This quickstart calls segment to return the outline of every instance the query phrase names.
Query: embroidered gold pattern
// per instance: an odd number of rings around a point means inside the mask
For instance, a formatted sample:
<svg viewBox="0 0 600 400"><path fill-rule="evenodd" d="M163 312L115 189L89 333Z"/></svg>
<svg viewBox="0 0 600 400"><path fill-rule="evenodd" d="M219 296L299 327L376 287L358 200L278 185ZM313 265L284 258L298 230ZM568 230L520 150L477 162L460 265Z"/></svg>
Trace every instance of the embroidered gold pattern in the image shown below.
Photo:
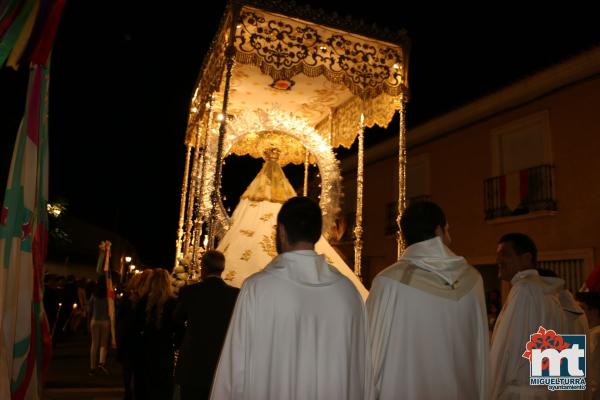
<svg viewBox="0 0 600 400"><path fill-rule="evenodd" d="M236 62L260 66L262 71L275 79L290 79L300 72L311 77L325 75L329 81L345 85L353 94L365 99L374 98L383 92L393 96L400 95L402 80L402 73L399 69L404 62L401 48L388 46L380 42L362 40L357 37L336 32L289 20L276 19L257 10L242 12L240 28L235 35Z"/></svg>
<svg viewBox="0 0 600 400"><path fill-rule="evenodd" d="M264 234L260 243L263 250L266 253L270 256L273 257L277 256L277 252L275 242L275 236L276 234L274 230L271 236L265 235Z"/></svg>
<svg viewBox="0 0 600 400"><path fill-rule="evenodd" d="M273 213L267 213L260 217L260 220L264 222L268 221L268 220L272 219L273 215Z"/></svg>
<svg viewBox="0 0 600 400"><path fill-rule="evenodd" d="M224 278L225 281L233 281L234 277L235 279L236 271L234 270L232 270L228 272Z"/></svg>
<svg viewBox="0 0 600 400"><path fill-rule="evenodd" d="M248 261L252 255L252 251L248 249L249 250L245 250L241 256L240 259L244 261Z"/></svg>

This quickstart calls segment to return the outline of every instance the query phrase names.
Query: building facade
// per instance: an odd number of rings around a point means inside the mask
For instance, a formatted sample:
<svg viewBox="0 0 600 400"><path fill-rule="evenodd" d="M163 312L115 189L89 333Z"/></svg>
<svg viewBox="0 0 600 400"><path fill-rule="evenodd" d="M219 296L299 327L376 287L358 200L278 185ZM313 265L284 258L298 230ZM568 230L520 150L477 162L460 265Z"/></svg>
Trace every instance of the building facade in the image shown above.
<svg viewBox="0 0 600 400"><path fill-rule="evenodd" d="M522 232L531 236L539 247L541 266L555 270L565 280L570 289L577 290L600 257L600 83L600 46L407 131L407 198L413 201L429 199L441 205L448 219L453 251L464 256L483 273L487 292L501 289L495 262L495 252L498 239L505 233ZM370 148L365 152L363 277L368 288L377 272L396 261L396 205L398 185L397 137ZM344 211L348 220L352 220L355 210L356 157L343 161L345 197ZM352 252L352 243L348 241L339 245L347 253Z"/></svg>

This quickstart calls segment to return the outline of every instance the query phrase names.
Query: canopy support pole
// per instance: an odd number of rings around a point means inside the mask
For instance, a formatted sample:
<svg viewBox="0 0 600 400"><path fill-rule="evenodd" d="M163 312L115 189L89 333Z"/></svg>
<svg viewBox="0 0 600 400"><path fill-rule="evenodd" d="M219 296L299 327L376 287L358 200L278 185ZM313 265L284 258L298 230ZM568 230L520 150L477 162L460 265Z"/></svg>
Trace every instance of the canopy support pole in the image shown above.
<svg viewBox="0 0 600 400"><path fill-rule="evenodd" d="M401 231L400 221L403 213L406 207L406 165L407 161L406 156L406 139L405 112L406 98L403 94L399 102L399 151L398 155L399 181L398 180L399 189L397 207L397 218L396 220L398 228L397 235L397 260L399 260L405 248L405 243Z"/></svg>
<svg viewBox="0 0 600 400"><path fill-rule="evenodd" d="M305 153L304 168L304 175L303 196L307 198L308 188L308 182L309 162L309 152L307 148Z"/></svg>
<svg viewBox="0 0 600 400"><path fill-rule="evenodd" d="M194 247L192 227L194 206L196 198L196 189L198 182L198 169L200 154L202 150L199 144L202 129L199 125L197 131L194 141L194 154L191 172L190 188L188 198L186 227L184 247L184 254L187 255L190 250L190 246Z"/></svg>
<svg viewBox="0 0 600 400"><path fill-rule="evenodd" d="M190 168L189 167L191 155L191 143L186 144L186 157L184 174L183 179L181 197L180 208L180 212L177 236L176 245L175 262L174 266L178 266L178 260L181 255L182 249L184 230L183 231L185 216L185 207L188 194L188 185Z"/></svg>
<svg viewBox="0 0 600 400"><path fill-rule="evenodd" d="M361 114L360 121L360 128L358 134L358 148L357 181L356 214L354 232L355 239L354 246L355 253L354 268L355 274L360 278L362 278L362 268L361 268L363 240L362 241L363 227L362 219L363 215L363 199L364 165L364 114Z"/></svg>
<svg viewBox="0 0 600 400"><path fill-rule="evenodd" d="M231 85L232 71L234 63L235 51L234 42L237 23L240 11L239 6L234 6L233 14L231 22L229 38L229 43L225 51L226 63L225 85L224 88L223 100L219 130L213 190L211 194L211 209L208 227L208 238L207 249L210 250L214 249L216 232L217 207L219 206L219 196L221 187L223 154L223 148L228 116L227 112Z"/></svg>

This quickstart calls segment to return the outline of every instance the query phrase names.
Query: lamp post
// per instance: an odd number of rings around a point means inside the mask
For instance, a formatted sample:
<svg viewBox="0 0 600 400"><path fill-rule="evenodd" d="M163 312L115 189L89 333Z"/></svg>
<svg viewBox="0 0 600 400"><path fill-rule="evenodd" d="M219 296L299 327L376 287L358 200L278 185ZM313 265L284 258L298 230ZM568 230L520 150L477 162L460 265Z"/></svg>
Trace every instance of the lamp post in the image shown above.
<svg viewBox="0 0 600 400"><path fill-rule="evenodd" d="M120 259L122 260L121 273L121 284L122 282L123 284L124 280L129 280L131 271L132 261L132 257L130 256L124 256Z"/></svg>
<svg viewBox="0 0 600 400"><path fill-rule="evenodd" d="M125 279L126 272L128 272L126 264L130 264L132 260L132 256L121 256L120 261L120 280L121 284L123 284Z"/></svg>

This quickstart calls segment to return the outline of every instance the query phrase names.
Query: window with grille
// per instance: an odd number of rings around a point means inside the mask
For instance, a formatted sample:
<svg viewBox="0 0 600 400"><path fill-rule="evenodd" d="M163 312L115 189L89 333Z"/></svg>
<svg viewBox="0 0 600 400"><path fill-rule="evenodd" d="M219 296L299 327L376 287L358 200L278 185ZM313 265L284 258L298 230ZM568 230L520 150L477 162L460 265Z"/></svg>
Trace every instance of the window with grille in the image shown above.
<svg viewBox="0 0 600 400"><path fill-rule="evenodd" d="M584 273L584 259L579 258L578 259L547 260L538 262L538 268L548 269L553 271L561 278L565 281L565 287L573 293L576 293L582 286L586 277Z"/></svg>
<svg viewBox="0 0 600 400"><path fill-rule="evenodd" d="M510 122L491 130L492 158L492 176L484 181L484 192L485 220L492 220L498 218L521 215L540 211L549 212L557 211L557 204L554 185L554 169L551 149L549 115L548 111L541 111Z"/></svg>

